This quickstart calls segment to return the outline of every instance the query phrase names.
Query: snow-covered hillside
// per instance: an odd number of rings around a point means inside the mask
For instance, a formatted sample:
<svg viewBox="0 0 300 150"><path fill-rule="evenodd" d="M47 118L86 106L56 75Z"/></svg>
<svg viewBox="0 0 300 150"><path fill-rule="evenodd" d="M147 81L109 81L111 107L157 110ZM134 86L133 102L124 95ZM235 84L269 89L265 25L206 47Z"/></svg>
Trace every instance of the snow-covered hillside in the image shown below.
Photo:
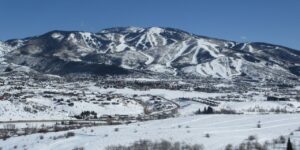
<svg viewBox="0 0 300 150"><path fill-rule="evenodd" d="M241 43L194 35L178 29L154 27L147 28L129 27L122 27L118 28L112 28L103 30L97 33L69 31L52 31L43 35L27 38L23 40L11 40L4 43L11 46L15 49L4 57L8 58L8 62L25 65L42 72L53 73L59 73L63 72L71 65L73 69L67 72L75 73L78 66L83 65L94 68L94 64L103 72L107 71L104 67L115 66L120 74L125 72L121 69L132 70L149 71L174 75L182 75L231 79L238 76L248 77L257 79L266 78L276 78L273 76L284 78L295 78L299 75L300 57L300 52L286 47L263 43ZM90 72L95 73L89 69L76 72Z"/></svg>
<svg viewBox="0 0 300 150"><path fill-rule="evenodd" d="M101 150L110 145L114 145L123 144L127 145L141 139L147 139L157 141L163 139L171 141L175 141L199 144L203 144L205 149L210 150L224 150L224 147L228 144L238 145L251 135L256 136L260 142L269 141L282 135L286 136L293 132L295 136L291 136L292 140L299 140L299 132L294 132L300 126L299 114L285 114L283 115L205 115L185 117L174 118L162 120L143 122L126 125L112 126L105 126L86 128L74 130L76 136L67 138L54 138L65 134L66 132L43 133L16 137L5 140L0 140L0 144L3 149L24 148L32 150L58 150L73 149L77 147L82 147L89 150ZM257 123L261 122L261 128L257 128ZM209 133L209 137L205 136Z"/></svg>
<svg viewBox="0 0 300 150"><path fill-rule="evenodd" d="M11 47L6 44L5 43L0 41L0 61L3 61L3 56L11 50Z"/></svg>

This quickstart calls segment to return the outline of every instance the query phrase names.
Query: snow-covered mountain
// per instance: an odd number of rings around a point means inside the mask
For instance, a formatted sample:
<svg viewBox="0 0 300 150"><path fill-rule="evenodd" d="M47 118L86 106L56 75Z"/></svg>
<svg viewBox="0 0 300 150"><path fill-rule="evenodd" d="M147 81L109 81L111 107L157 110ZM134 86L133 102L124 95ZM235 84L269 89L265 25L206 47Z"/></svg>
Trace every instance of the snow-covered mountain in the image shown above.
<svg viewBox="0 0 300 150"><path fill-rule="evenodd" d="M42 35L27 38L19 40L10 40L0 43L0 55L4 56L6 62L30 67L38 71L55 74L76 73L117 74L131 73L138 70L143 71L160 73L181 76L211 77L231 79L235 77L268 78L293 78L297 79L300 74L300 51L281 46L264 43L240 43L201 36L192 34L178 29L154 27L147 28L129 27L114 28L106 29L96 33L72 31L52 31Z"/></svg>

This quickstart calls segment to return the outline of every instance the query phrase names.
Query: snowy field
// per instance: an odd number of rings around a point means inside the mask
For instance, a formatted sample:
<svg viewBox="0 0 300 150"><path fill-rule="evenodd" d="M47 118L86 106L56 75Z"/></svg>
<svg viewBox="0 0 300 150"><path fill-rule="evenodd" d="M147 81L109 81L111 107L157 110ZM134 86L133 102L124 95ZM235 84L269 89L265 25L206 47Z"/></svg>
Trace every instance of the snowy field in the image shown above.
<svg viewBox="0 0 300 150"><path fill-rule="evenodd" d="M142 106L138 104L133 102L125 105L117 105L101 106L90 103L84 102L74 102L73 101L74 105L73 107L69 107L65 105L55 105L52 103L54 102L47 99L39 99L33 104L39 103L48 106L49 108L44 111L39 111L39 113L31 113L24 111L24 107L27 106L27 107L31 107L30 105L26 105L22 103L17 104L6 101L0 101L0 121L23 120L44 120L67 119L73 119L71 116L77 115L86 110L93 111L100 115L105 114L125 114L134 115L139 114L143 112L143 108ZM32 99L32 101L34 100L36 99Z"/></svg>
<svg viewBox="0 0 300 150"><path fill-rule="evenodd" d="M74 130L76 136L68 138L60 138L53 141L53 137L65 134L68 131L64 132L41 134L37 134L10 138L5 141L0 140L0 145L4 150L11 149L15 146L21 149L44 150L61 150L72 149L75 147L83 147L89 150L101 150L109 145L124 144L126 145L140 139L144 139L157 140L164 139L172 141L183 141L189 143L203 144L207 150L222 150L226 144L238 144L244 140L250 135L255 135L262 142L276 138L281 135L287 135L294 131L300 127L300 114L279 114L277 115L203 115L183 117L152 121L143 122L126 125L93 127ZM257 123L261 120L261 128L257 128ZM205 137L206 133L210 135L210 138ZM120 129L116 132L115 128ZM45 137L40 139L41 135Z"/></svg>
<svg viewBox="0 0 300 150"><path fill-rule="evenodd" d="M158 89L152 89L144 91L140 90L136 90L127 88L121 89L109 88L105 89L103 88L99 88L95 86L90 86L89 89L90 91L97 92L106 93L111 92L126 95L134 95L132 94L141 95L145 95L147 94L160 96L164 97L168 99L173 99L183 97L189 98L198 97L206 98L207 97L213 97L226 95L228 94L218 93L210 93L191 91L184 91L176 90Z"/></svg>

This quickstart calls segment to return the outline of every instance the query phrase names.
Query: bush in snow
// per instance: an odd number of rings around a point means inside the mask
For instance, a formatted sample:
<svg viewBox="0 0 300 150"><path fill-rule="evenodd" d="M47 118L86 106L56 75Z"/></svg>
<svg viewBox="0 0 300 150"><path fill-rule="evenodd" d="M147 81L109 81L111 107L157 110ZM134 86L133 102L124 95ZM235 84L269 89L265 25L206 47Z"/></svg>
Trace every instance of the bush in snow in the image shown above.
<svg viewBox="0 0 300 150"><path fill-rule="evenodd" d="M84 150L84 148L82 147L76 147L71 150Z"/></svg>
<svg viewBox="0 0 300 150"><path fill-rule="evenodd" d="M115 128L114 131L117 132L119 131L119 128Z"/></svg>
<svg viewBox="0 0 300 150"><path fill-rule="evenodd" d="M250 135L248 138L249 141L252 141L257 140L257 137L254 135Z"/></svg>
<svg viewBox="0 0 300 150"><path fill-rule="evenodd" d="M41 134L39 137L40 140L43 140L44 138L43 134L42 136Z"/></svg>
<svg viewBox="0 0 300 150"><path fill-rule="evenodd" d="M286 143L286 138L283 136L282 136L278 137L278 138L273 140L273 143L276 144L282 144Z"/></svg>
<svg viewBox="0 0 300 150"><path fill-rule="evenodd" d="M257 125L257 128L261 128L261 124L259 122Z"/></svg>
<svg viewBox="0 0 300 150"><path fill-rule="evenodd" d="M225 148L225 150L234 150L234 148L232 144L228 144Z"/></svg>
<svg viewBox="0 0 300 150"><path fill-rule="evenodd" d="M15 126L15 124L5 124L4 126L3 124L3 129L0 129L0 139L6 140L6 139L11 137L12 136L18 135L17 134L18 130Z"/></svg>
<svg viewBox="0 0 300 150"><path fill-rule="evenodd" d="M75 134L74 132L67 132L65 135L66 138L68 138L76 135Z"/></svg>

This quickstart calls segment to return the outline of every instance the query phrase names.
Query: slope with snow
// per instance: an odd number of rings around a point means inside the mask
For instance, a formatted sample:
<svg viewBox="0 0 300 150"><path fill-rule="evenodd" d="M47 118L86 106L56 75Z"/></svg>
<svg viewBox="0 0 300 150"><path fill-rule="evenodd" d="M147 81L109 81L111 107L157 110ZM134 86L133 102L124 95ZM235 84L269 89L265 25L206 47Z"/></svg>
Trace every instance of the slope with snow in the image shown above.
<svg viewBox="0 0 300 150"><path fill-rule="evenodd" d="M1 140L0 143L3 149L13 149L14 146L27 148L33 150L38 150L42 149L47 150L57 150L72 149L76 147L82 147L86 149L101 150L110 145L114 145L123 144L127 145L141 139L147 139L155 141L163 139L174 141L184 142L194 144L203 144L205 149L210 150L223 150L227 144L232 144L236 145L248 138L248 136L253 135L258 137L259 141L263 142L267 140L271 140L282 135L287 135L296 130L300 126L299 114L285 114L283 115L204 115L185 117L174 118L162 120L142 122L126 125L93 127L74 130L76 136L68 138L59 138L54 141L53 137L65 134L67 132L61 132L37 134L10 138L6 140ZM257 128L257 123L261 121L261 128ZM297 136L291 136L292 140L297 139ZM209 139L204 135L210 134ZM38 138L43 135L43 139ZM118 127L118 131L114 130Z"/></svg>
<svg viewBox="0 0 300 150"><path fill-rule="evenodd" d="M105 29L96 33L85 32L57 31L53 31L40 36L28 38L20 43L11 53L5 55L8 62L18 64L24 64L41 72L56 73L62 70L51 65L55 62L59 65L64 65L65 63L80 62L75 64L91 65L96 64L121 67L130 70L150 71L158 73L164 73L172 75L190 75L202 77L209 77L231 79L238 76L246 76L252 78L264 78L271 75L268 72L275 73L274 78L278 75L284 78L298 78L300 65L300 54L298 51L281 46L263 43L241 43L194 35L177 29L154 27L147 28L127 27ZM3 42L10 47L17 44L16 40ZM41 69L46 67L47 70Z"/></svg>

